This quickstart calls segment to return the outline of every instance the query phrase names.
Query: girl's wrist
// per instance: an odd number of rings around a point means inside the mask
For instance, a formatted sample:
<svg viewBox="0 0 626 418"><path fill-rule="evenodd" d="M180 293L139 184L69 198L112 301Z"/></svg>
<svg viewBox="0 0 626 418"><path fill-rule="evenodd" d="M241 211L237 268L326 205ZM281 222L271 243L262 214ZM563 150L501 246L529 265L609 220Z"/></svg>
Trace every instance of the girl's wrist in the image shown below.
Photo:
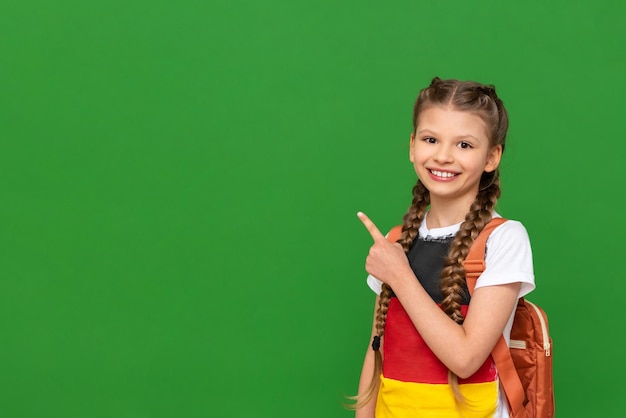
<svg viewBox="0 0 626 418"><path fill-rule="evenodd" d="M394 278L392 282L391 281L387 284L395 291L393 292L397 294L400 293L404 293L407 288L416 283L419 283L416 278L412 270L407 271L405 270L398 273Z"/></svg>

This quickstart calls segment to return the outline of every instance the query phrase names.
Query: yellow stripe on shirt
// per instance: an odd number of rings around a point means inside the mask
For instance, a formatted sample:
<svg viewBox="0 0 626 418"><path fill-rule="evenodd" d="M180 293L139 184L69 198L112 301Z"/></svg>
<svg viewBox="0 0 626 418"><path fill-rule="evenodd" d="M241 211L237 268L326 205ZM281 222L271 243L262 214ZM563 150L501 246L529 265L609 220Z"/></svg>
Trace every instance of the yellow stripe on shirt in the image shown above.
<svg viewBox="0 0 626 418"><path fill-rule="evenodd" d="M455 401L451 387L447 384L430 384L398 381L381 376L381 382L376 407L376 418L412 418L416 417L441 418L461 417L466 418L482 418L493 417L496 411L498 394L498 381L479 383L464 384L459 386L466 403L460 404Z"/></svg>

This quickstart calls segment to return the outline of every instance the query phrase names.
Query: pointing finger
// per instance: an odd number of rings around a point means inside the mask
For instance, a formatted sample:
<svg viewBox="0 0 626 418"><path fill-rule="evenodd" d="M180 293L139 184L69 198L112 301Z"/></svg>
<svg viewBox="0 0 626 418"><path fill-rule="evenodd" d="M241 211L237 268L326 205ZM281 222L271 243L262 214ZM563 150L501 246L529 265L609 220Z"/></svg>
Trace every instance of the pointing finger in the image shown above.
<svg viewBox="0 0 626 418"><path fill-rule="evenodd" d="M375 242L381 240L385 240L384 236L379 230L373 222L362 212L358 212L357 215L366 228L369 232Z"/></svg>

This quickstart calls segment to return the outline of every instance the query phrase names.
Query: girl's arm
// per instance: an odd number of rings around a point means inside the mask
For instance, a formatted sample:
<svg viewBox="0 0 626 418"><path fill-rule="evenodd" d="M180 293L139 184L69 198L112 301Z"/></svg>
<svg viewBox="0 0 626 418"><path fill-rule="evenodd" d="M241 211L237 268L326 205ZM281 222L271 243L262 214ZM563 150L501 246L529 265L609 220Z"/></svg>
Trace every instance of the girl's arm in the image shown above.
<svg viewBox="0 0 626 418"><path fill-rule="evenodd" d="M377 295L374 307L374 322L373 322L371 335L365 357L359 382L358 393L360 395L364 394L371 382L374 369L374 352L371 347L371 341L376 334L375 325L376 309L378 305L379 298ZM375 418L375 412L376 402L378 387L372 397L369 403L356 410L355 418ZM383 349L381 341L381 350Z"/></svg>
<svg viewBox="0 0 626 418"><path fill-rule="evenodd" d="M434 353L453 373L462 378L470 377L484 362L502 333L516 303L521 284L519 282L502 285L482 287L475 290L463 325L458 325L441 310L423 288L416 278L400 245L389 243L372 222L363 213L360 217L375 241L366 260L366 270L372 275L390 285L425 342Z"/></svg>
<svg viewBox="0 0 626 418"><path fill-rule="evenodd" d="M396 281L391 285L405 310L429 347L442 362L460 378L467 378L476 372L491 352L497 341L502 334L505 326L517 302L517 296L521 286L520 282L503 285L481 287L474 291L463 325L459 325L447 316L433 301L425 291L412 272L407 277Z"/></svg>

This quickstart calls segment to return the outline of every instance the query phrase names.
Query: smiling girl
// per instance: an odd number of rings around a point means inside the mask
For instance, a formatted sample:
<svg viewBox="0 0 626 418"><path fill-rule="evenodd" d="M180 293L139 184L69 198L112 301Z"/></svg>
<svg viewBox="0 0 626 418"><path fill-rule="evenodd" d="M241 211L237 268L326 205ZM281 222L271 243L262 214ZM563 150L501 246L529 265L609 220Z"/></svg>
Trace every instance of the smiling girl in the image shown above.
<svg viewBox="0 0 626 418"><path fill-rule="evenodd" d="M492 218L501 216L494 211L500 192L499 165L504 148L508 122L508 115L493 86L467 81L435 79L419 93L413 112L413 131L410 136L410 158L419 179L413 189L413 202L404 218L397 243L390 243L364 213L357 214L375 241L366 260L367 282L376 295L372 342L366 354L355 404L356 417L509 417L506 402L498 381L498 373L490 354L502 333L508 343L514 310L518 299L535 289L531 250L527 232L520 222L508 220L493 230L487 241L486 268L478 280L471 300L467 288L463 263L474 240Z"/></svg>

